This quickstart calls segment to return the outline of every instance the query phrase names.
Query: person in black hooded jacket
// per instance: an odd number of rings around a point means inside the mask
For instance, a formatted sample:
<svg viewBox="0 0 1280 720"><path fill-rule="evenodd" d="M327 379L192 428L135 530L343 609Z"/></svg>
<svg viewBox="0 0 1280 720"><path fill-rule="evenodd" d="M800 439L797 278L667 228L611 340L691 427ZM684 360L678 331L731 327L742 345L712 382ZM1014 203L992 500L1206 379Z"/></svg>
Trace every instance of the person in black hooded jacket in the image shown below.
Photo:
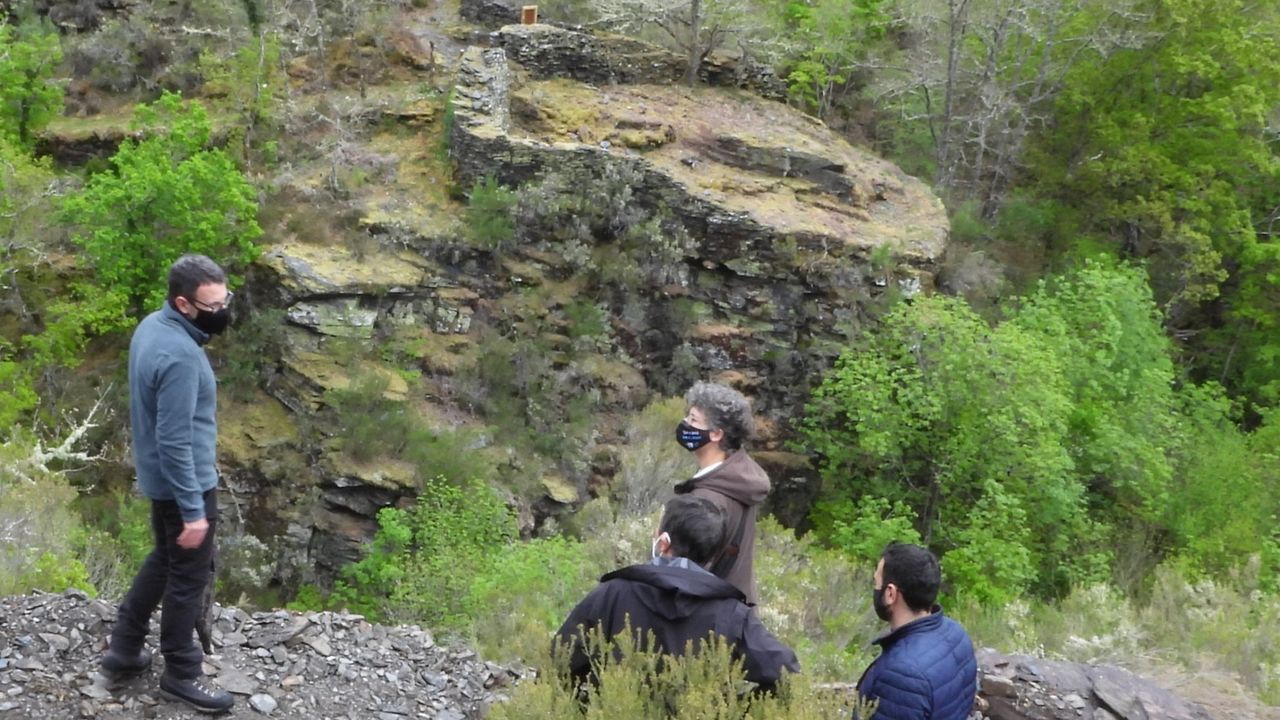
<svg viewBox="0 0 1280 720"><path fill-rule="evenodd" d="M594 681L585 640L598 627L609 640L622 632L629 622L639 646L651 632L654 645L648 649L675 656L682 655L690 640L695 651L712 632L724 638L743 659L747 679L771 690L784 670L800 672L795 653L776 639L750 610L742 591L705 569L719 552L726 529L724 515L712 501L692 495L677 495L666 504L649 563L629 566L604 575L596 588L573 609L557 633L556 640L563 648L570 648L570 669L576 679Z"/></svg>

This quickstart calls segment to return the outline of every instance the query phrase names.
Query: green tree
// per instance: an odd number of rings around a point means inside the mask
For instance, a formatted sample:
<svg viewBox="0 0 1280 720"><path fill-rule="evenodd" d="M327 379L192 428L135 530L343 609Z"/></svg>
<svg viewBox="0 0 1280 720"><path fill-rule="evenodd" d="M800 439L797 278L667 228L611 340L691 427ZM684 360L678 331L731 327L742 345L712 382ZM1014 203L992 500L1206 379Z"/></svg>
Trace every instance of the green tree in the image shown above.
<svg viewBox="0 0 1280 720"><path fill-rule="evenodd" d="M821 117L828 117L850 89L853 75L869 54L869 46L883 38L890 19L886 8L887 0L791 0L782 6L783 25L787 30L787 40L794 45L795 60L791 63L787 78L790 91Z"/></svg>
<svg viewBox="0 0 1280 720"><path fill-rule="evenodd" d="M23 266L33 266L42 255L42 249L33 239L33 231L38 225L38 217L48 209L44 191L53 177L47 163L32 160L29 155L4 138L0 136L0 264L6 296L15 296L20 292ZM34 383L37 366L23 359L24 344L19 337L0 338L0 428L11 428L23 415L36 406L38 398ZM20 308L25 305L18 296L11 305ZM21 324L27 318L19 318Z"/></svg>
<svg viewBox="0 0 1280 720"><path fill-rule="evenodd" d="M1070 441L1068 446L1076 472L1090 492L1093 503L1108 520L1126 527L1135 519L1151 523L1161 514L1174 468L1172 454L1177 445L1178 409L1174 389L1175 374L1171 344L1163 332L1162 320L1142 269L1112 263L1088 262L1080 270L1043 281L1034 293L1018 303L1010 321L1037 339L1037 343L1057 358L1067 386L1070 409L1068 418Z"/></svg>
<svg viewBox="0 0 1280 720"><path fill-rule="evenodd" d="M407 509L386 508L378 513L379 529L368 554L360 561L345 568L331 600L336 605L345 605L372 618L465 627L474 614L469 595L473 581L492 567L504 547L518 536L515 519L496 493L483 482L470 480L456 486L439 477L425 483L415 505Z"/></svg>
<svg viewBox="0 0 1280 720"><path fill-rule="evenodd" d="M1121 256L1148 263L1151 282L1171 328L1187 339L1188 354L1198 372L1264 403L1280 389L1280 342L1275 331L1280 325L1280 245L1274 233L1280 198L1280 158L1275 141L1274 110L1280 103L1280 3L1205 0L1143 0L1131 19L1114 23L1113 32L1132 39L1128 47L1110 55L1086 58L1066 75L1053 112L1054 121L1033 139L1029 172L1031 191L1066 208L1056 250L1067 253L1082 245L1106 247Z"/></svg>
<svg viewBox="0 0 1280 720"><path fill-rule="evenodd" d="M1239 407L1228 399L1220 386L1210 382L1202 387L1185 387L1179 394L1179 426L1175 439L1176 470L1170 484L1169 497L1160 520L1176 551L1196 568L1224 578L1226 572L1244 565L1251 556L1267 555L1267 544L1280 540L1276 522L1280 512L1280 489L1275 482L1278 467L1275 452L1275 428L1265 424L1250 434L1239 429ZM1272 558L1273 565L1262 570L1275 575L1278 558Z"/></svg>
<svg viewBox="0 0 1280 720"><path fill-rule="evenodd" d="M63 110L63 88L52 76L63 57L57 31L47 24L30 21L18 27L0 21L0 139L7 140L24 149L30 149L34 143L34 135Z"/></svg>
<svg viewBox="0 0 1280 720"><path fill-rule="evenodd" d="M944 553L971 546L980 537L985 543L982 553L962 552L967 561L955 564L969 588L982 588L982 596L1008 598L1032 586L1049 591L1062 589L1085 573L1092 558L1084 552L1094 532L1086 518L1084 488L1076 481L1068 446L1069 388L1058 359L1022 327L1007 323L993 329L957 300L935 297L916 299L895 309L863 346L845 353L812 397L803 426L804 437L822 459L822 471L836 502L849 498L884 498L888 507L904 504L915 512L915 526L924 542Z"/></svg>
<svg viewBox="0 0 1280 720"><path fill-rule="evenodd" d="M262 232L256 221L257 203L255 190L223 150L209 147L211 125L203 106L197 102L183 103L179 96L167 92L152 105L138 107L135 123L142 129L144 140L126 140L110 161L110 169L91 176L82 191L68 197L63 206L65 219L78 229L73 239L84 251L95 269L96 301L104 305L113 302L123 310L120 325L128 324L123 315L136 316L160 305L165 295L164 279L168 266L185 252L206 254L235 269L252 261L259 251L254 241Z"/></svg>

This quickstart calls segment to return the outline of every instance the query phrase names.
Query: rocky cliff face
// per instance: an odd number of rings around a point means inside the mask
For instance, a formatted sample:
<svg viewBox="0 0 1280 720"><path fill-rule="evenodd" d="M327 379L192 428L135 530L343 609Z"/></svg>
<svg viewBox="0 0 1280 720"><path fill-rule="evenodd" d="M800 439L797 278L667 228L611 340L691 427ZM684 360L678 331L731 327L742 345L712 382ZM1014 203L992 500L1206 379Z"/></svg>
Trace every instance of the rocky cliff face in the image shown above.
<svg viewBox="0 0 1280 720"><path fill-rule="evenodd" d="M552 205L596 178L615 178L627 209L618 225L583 248L537 232L518 232L514 245L487 248L467 239L464 209L431 189L408 183L412 159L427 153L400 130L369 142L391 168L386 182L359 207L356 226L366 243L320 243L302 233L279 233L254 272L250 290L257 303L284 309L281 358L265 390L275 399L223 412L222 447L227 481L247 528L261 543L232 548L287 585L326 576L358 554L379 509L413 497L421 471L395 457L353 460L321 418L328 393L350 386L355 375L383 377L386 398L411 405L443 429L483 423L459 397L462 374L490 354L485 339L496 333L539 347L550 384L592 399L593 432L571 467L553 467L539 479L546 496L520 501L529 526L607 489L621 435L620 419L655 398L680 392L696 378L733 383L753 398L762 428L758 455L772 471L784 520L798 521L815 489L804 459L778 451L813 382L889 296L929 291L949 233L944 208L923 183L844 141L820 123L752 93L671 85L678 73L661 52L624 38L597 37L546 26L512 26L494 34L495 47L466 49L461 58L452 95L450 156L457 186L467 191L486 176L512 187L541 182ZM413 336L422 384L411 390L395 363L343 364L335 342L382 349L406 334ZM612 236L625 235L632 217L664 218L653 242L665 247L623 249ZM424 133L451 113L418 112L411 107L383 110L383 122ZM608 266L631 252L649 257L648 274L619 281ZM602 313L591 338L577 337L569 312ZM571 79L601 80L607 72L607 88Z"/></svg>

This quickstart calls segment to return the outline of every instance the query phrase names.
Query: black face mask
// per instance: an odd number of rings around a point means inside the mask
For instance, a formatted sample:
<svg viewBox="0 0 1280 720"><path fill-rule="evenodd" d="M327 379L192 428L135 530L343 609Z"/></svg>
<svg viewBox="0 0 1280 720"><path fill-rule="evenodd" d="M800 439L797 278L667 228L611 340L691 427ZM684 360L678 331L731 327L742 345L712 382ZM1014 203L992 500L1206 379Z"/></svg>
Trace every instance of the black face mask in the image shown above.
<svg viewBox="0 0 1280 720"><path fill-rule="evenodd" d="M217 335L222 333L228 325L230 316L229 309L225 307L215 312L212 312L197 308L197 317L191 321L194 326L200 330L210 335Z"/></svg>
<svg viewBox="0 0 1280 720"><path fill-rule="evenodd" d="M688 451L695 451L711 442L710 431L694 427L683 421L677 426L675 434L677 442Z"/></svg>
<svg viewBox="0 0 1280 720"><path fill-rule="evenodd" d="M890 608L884 601L884 597L885 586L878 589L873 587L872 592L873 607L877 616L883 621L889 622L891 618Z"/></svg>

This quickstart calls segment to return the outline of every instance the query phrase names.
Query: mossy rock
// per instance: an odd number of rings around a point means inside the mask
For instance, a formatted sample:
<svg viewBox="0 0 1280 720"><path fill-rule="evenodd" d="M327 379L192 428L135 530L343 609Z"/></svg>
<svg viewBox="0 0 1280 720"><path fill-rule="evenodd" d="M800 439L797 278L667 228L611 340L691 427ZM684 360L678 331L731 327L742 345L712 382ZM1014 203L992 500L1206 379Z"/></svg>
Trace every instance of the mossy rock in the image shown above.
<svg viewBox="0 0 1280 720"><path fill-rule="evenodd" d="M634 410L643 407L649 398L650 392L642 373L630 364L601 355L591 355L578 361L580 368L593 379L596 387L601 393L603 403L607 406Z"/></svg>
<svg viewBox="0 0 1280 720"><path fill-rule="evenodd" d="M236 402L226 397L220 397L218 450L221 457L236 462L247 465L265 453L273 452L285 447L297 447L301 441L301 436L292 414L278 400L257 392L249 402Z"/></svg>
<svg viewBox="0 0 1280 720"><path fill-rule="evenodd" d="M350 487L356 485L365 485L395 491L417 491L417 469L412 463L396 458L380 457L363 460L359 460L340 450L331 450L325 454L323 461L329 480L341 487Z"/></svg>
<svg viewBox="0 0 1280 720"><path fill-rule="evenodd" d="M349 248L339 245L314 245L303 242L281 243L263 253L260 263L275 272L281 286L294 297L341 294L380 294L417 288L426 281L430 267L419 255L407 250L392 251L381 249L364 257L357 257Z"/></svg>
<svg viewBox="0 0 1280 720"><path fill-rule="evenodd" d="M575 505L580 499L580 495L575 485L564 478L557 475L548 475L541 478L541 485L547 497L556 502L563 505Z"/></svg>
<svg viewBox="0 0 1280 720"><path fill-rule="evenodd" d="M305 387L294 388L300 399L313 410L322 405L324 393L335 390L344 390L350 387L353 381L353 373L330 356L320 352L308 351L295 351L284 356L284 365L287 370L302 380ZM404 377L393 369L371 362L360 363L357 374L376 374L385 379L388 385L382 395L387 400L400 402L408 398L409 387Z"/></svg>

